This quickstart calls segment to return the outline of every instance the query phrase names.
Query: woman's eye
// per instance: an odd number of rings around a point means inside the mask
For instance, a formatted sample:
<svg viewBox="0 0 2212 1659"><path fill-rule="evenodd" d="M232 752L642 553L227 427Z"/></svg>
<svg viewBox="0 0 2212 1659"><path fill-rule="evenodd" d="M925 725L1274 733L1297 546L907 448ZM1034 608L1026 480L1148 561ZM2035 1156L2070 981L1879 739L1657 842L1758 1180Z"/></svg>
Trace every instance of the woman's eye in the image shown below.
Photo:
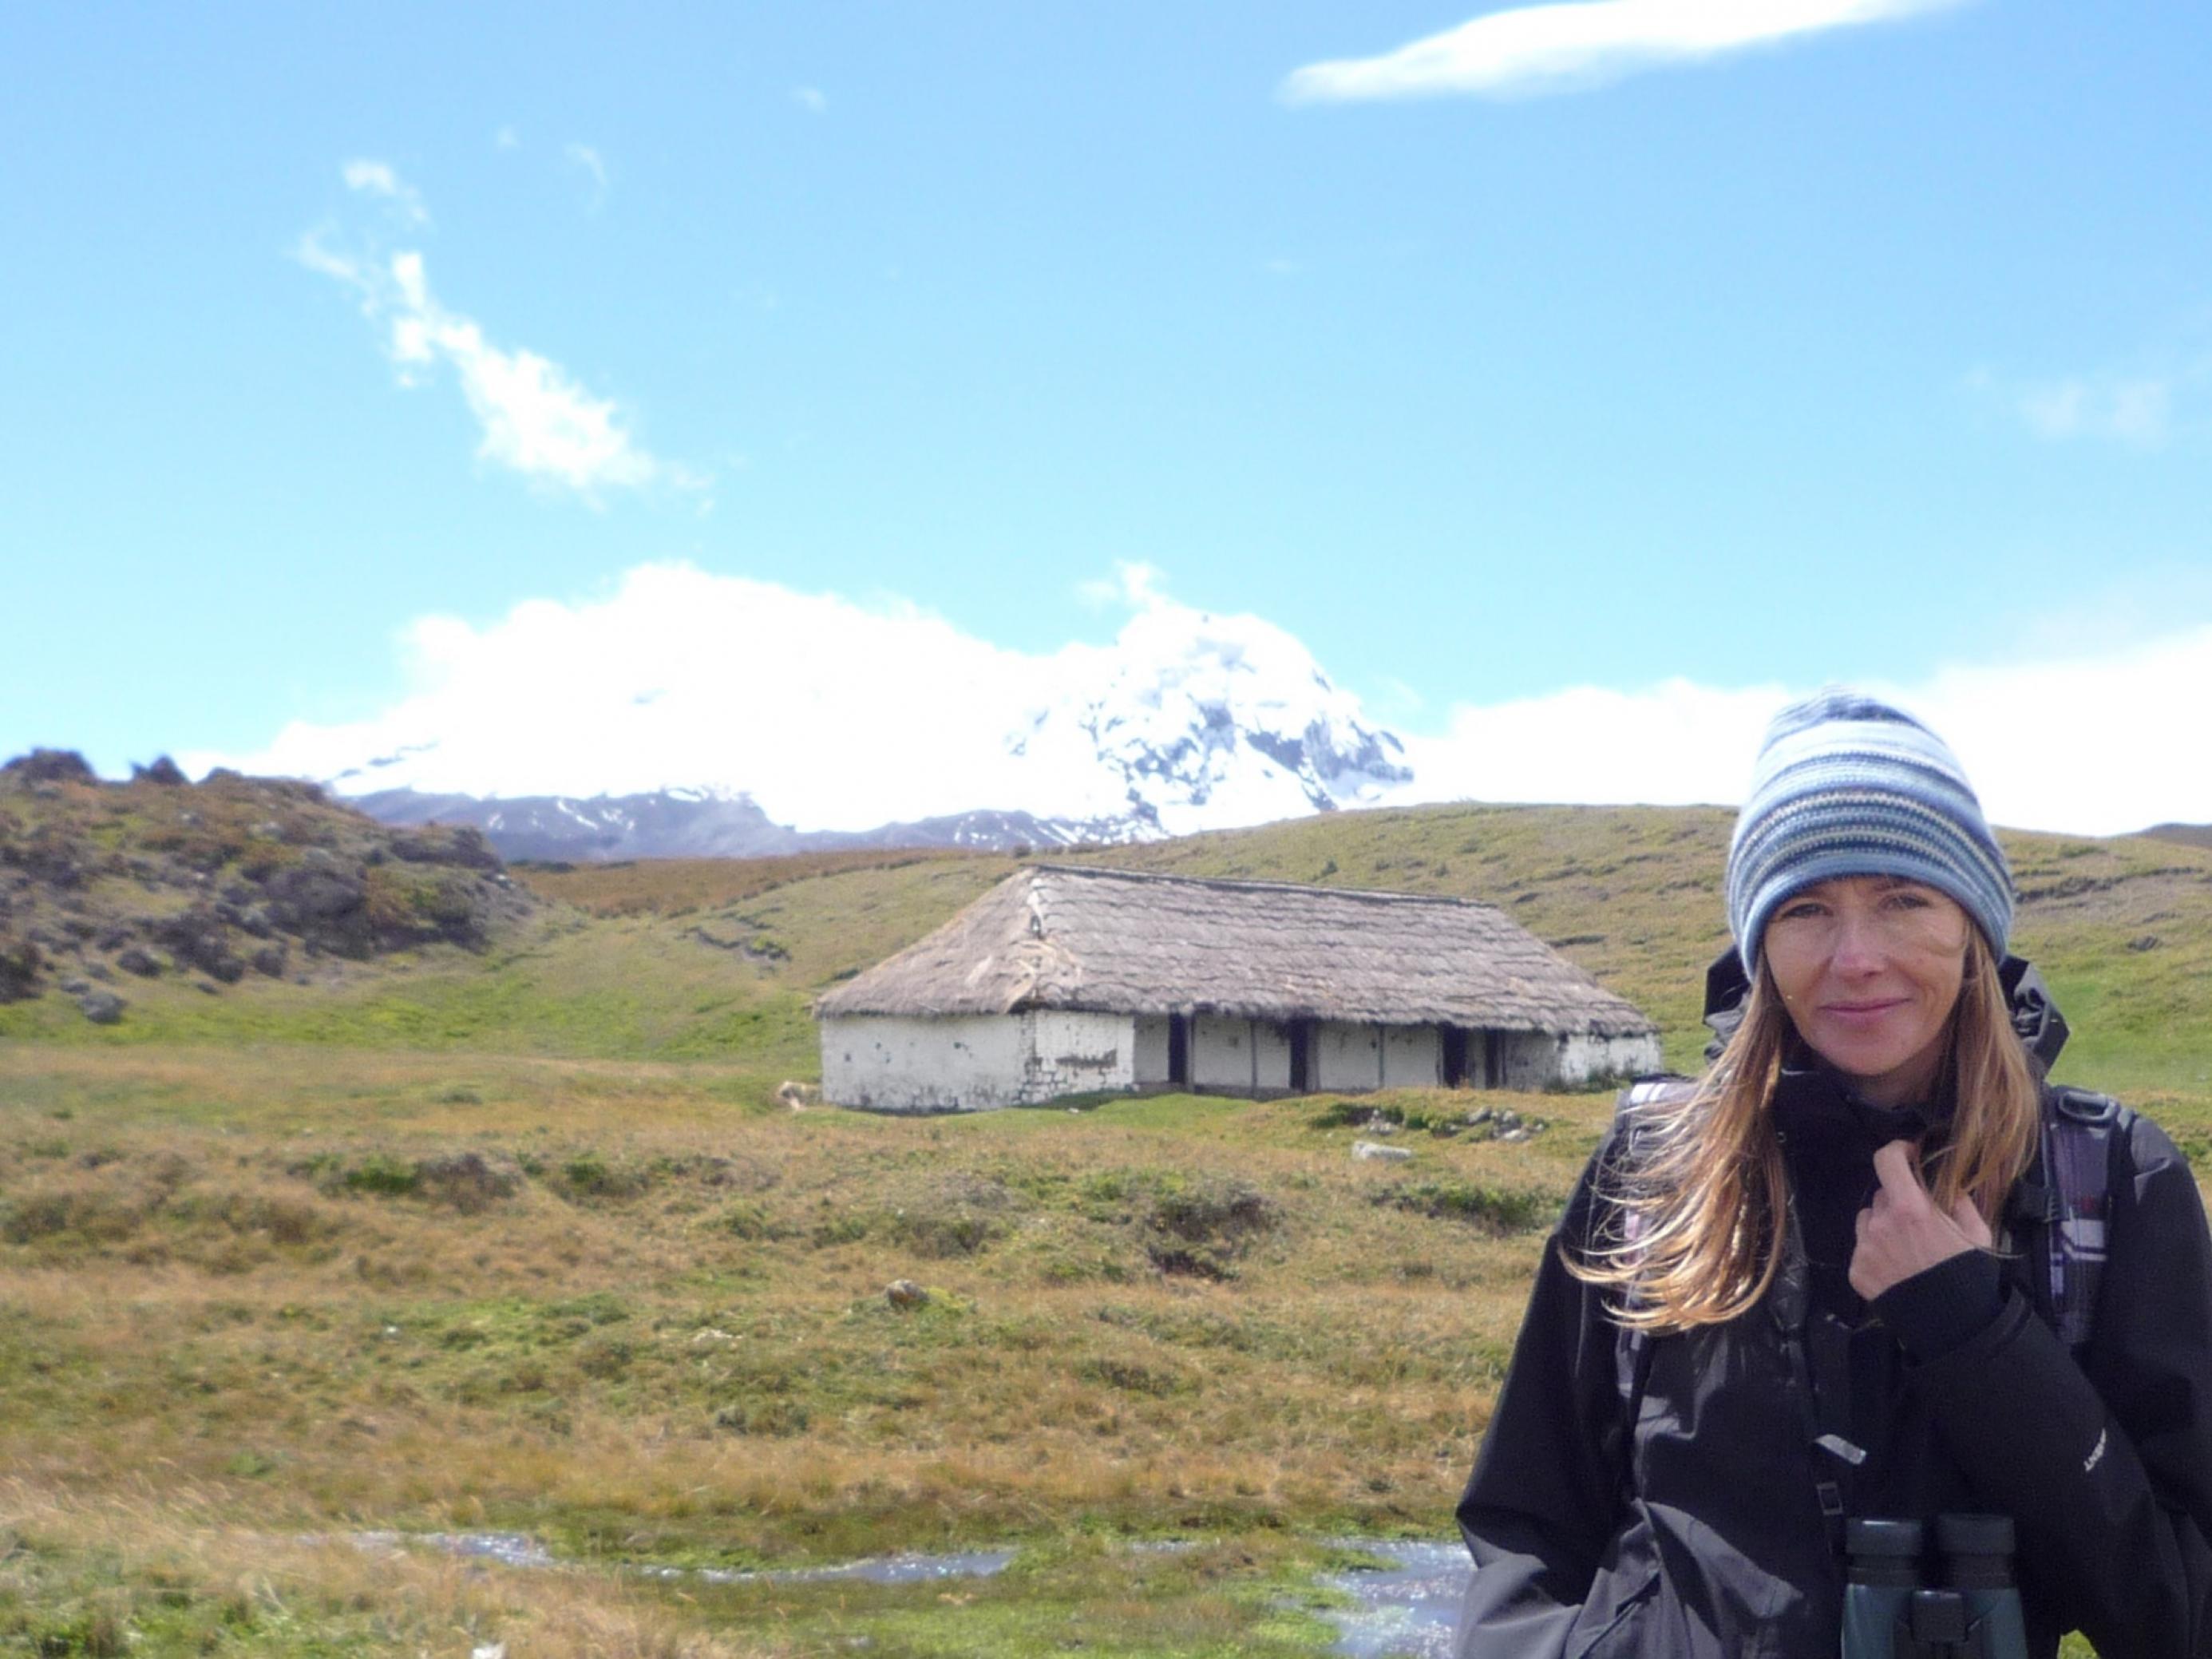
<svg viewBox="0 0 2212 1659"><path fill-rule="evenodd" d="M1931 902L1925 892L1908 889L1894 890L1885 896L1885 902L1888 908L1895 909L1918 909L1929 908Z"/></svg>

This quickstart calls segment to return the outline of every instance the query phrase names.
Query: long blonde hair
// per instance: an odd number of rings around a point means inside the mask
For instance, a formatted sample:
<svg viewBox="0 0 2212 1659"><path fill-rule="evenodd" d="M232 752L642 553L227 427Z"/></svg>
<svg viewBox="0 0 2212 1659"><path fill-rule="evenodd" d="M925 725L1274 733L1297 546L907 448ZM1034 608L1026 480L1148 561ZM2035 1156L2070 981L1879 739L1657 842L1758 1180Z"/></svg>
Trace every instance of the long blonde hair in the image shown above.
<svg viewBox="0 0 2212 1659"><path fill-rule="evenodd" d="M1679 1100L1632 1108L1633 1154L1610 1191L1595 1235L1586 1242L1560 1241L1565 1266L1579 1279L1611 1289L1613 1316L1624 1324L1650 1330L1677 1330L1735 1319L1765 1294L1781 1265L1788 1182L1770 1108L1796 1030L1762 959L1736 1030L1700 1080ZM2005 1195L2033 1162L2040 1123L2039 1084L2011 1021L1995 957L1978 929L1970 929L1961 990L1950 1019L1936 1097L1954 1102L1951 1118L1922 1148L1922 1170L1937 1207L1947 1212L1966 1195L1995 1231Z"/></svg>

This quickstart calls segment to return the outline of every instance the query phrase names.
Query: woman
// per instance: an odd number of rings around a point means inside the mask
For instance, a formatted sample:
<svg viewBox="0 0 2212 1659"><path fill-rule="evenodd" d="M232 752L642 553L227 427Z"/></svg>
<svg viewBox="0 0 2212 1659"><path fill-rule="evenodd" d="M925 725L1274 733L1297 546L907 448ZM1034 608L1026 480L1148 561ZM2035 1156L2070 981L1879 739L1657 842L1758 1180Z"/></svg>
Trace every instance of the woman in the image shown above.
<svg viewBox="0 0 2212 1659"><path fill-rule="evenodd" d="M1700 1080L1632 1090L1547 1251L1512 1363L1457 1516L1477 1565L1462 1624L1462 1659L1620 1655L1826 1659L1839 1651L1845 1519L1982 1510L2013 1516L2032 1654L2050 1659L2063 1631L2081 1629L2106 1657L2212 1654L2212 1243L2191 1171L2155 1124L2123 1114L2101 1145L2108 1255L2079 1350L2054 1331L2042 1255L2021 1245L2022 1195L2049 1192L2039 1153L2050 1115L2076 1103L2040 1082L2004 989L2025 966L2005 958L2012 904L2009 870L1948 748L1911 717L1868 697L1833 690L1784 711L1769 731L1730 848L1725 893L1738 955L1716 969L1711 1018L1727 1042Z"/></svg>

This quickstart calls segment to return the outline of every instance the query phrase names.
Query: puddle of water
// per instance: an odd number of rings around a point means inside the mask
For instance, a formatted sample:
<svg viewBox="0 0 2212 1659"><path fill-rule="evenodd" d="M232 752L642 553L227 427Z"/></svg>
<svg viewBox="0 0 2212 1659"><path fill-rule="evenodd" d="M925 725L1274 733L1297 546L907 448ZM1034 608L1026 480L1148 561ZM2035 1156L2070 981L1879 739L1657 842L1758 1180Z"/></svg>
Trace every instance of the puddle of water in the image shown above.
<svg viewBox="0 0 2212 1659"><path fill-rule="evenodd" d="M380 1531L347 1534L348 1540L364 1549L389 1552L408 1545L424 1546L463 1558L487 1559L507 1566L544 1569L561 1565L539 1542L526 1534L512 1533L415 1534Z"/></svg>
<svg viewBox="0 0 2212 1659"><path fill-rule="evenodd" d="M1003 1571L1015 1556L1012 1549L930 1554L914 1553L840 1564L794 1569L744 1571L642 1564L629 1569L639 1575L665 1581L693 1579L709 1583L803 1583L845 1580L887 1584L919 1583L957 1577L991 1577ZM565 1565L532 1538L522 1534L484 1533L410 1534L391 1531L349 1534L349 1540L363 1549L392 1550L412 1543L465 1558L485 1559L514 1568L549 1569Z"/></svg>
<svg viewBox="0 0 2212 1659"><path fill-rule="evenodd" d="M649 1567L641 1570L650 1576L664 1578L693 1577L711 1583L789 1583L836 1581L856 1581L884 1584L899 1584L969 1577L991 1577L1003 1571L1013 1558L1014 1551L1000 1550L929 1554L912 1553L811 1568L750 1571Z"/></svg>
<svg viewBox="0 0 2212 1659"><path fill-rule="evenodd" d="M1472 1565L1462 1545L1345 1539L1336 1542L1395 1564L1389 1567L1325 1575L1322 1583L1353 1598L1355 1606L1321 1610L1340 1632L1333 1650L1351 1659L1449 1659ZM913 1553L840 1564L787 1569L733 1570L644 1564L627 1569L640 1576L665 1582L795 1583L849 1581L892 1585L994 1576L1011 1565L1015 1551L1000 1549L934 1553ZM514 1568L546 1570L565 1565L537 1540L524 1533L349 1534L349 1541L362 1548L388 1552L412 1544ZM1174 1553L1196 1546L1189 1540L1148 1540L1127 1545L1133 1552Z"/></svg>
<svg viewBox="0 0 2212 1659"><path fill-rule="evenodd" d="M1323 1576L1325 1586L1356 1597L1358 1606L1317 1610L1338 1627L1339 1638L1332 1651L1361 1659L1450 1659L1456 1634L1458 1613L1472 1574L1472 1562L1463 1544L1429 1544L1354 1539L1339 1542L1396 1563L1393 1568L1355 1571Z"/></svg>

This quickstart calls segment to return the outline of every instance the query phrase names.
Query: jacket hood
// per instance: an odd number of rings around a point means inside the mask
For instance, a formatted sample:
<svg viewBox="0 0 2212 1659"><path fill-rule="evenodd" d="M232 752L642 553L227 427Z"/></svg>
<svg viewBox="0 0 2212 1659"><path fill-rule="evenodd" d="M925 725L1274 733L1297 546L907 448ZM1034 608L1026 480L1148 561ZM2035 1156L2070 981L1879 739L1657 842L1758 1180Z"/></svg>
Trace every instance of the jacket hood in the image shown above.
<svg viewBox="0 0 2212 1659"><path fill-rule="evenodd" d="M2031 1064L2039 1077L2046 1075L2069 1038L2069 1030L2039 972L2029 961L2008 955L1999 966L1999 978L2010 1006L2012 1024L2027 1050ZM1731 945L1707 969L1704 1021L1715 1034L1706 1050L1707 1060L1716 1059L1739 1024L1750 983L1738 951Z"/></svg>

